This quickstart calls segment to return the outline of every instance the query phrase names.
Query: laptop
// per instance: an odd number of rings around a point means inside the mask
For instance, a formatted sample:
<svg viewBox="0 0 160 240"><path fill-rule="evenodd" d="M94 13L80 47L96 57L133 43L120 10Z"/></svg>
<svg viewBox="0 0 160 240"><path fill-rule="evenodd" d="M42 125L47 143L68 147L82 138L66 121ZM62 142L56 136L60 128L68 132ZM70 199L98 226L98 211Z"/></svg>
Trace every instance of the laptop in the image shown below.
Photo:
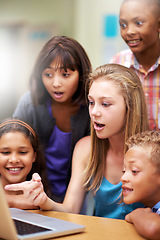
<svg viewBox="0 0 160 240"><path fill-rule="evenodd" d="M19 209L15 208L8 208L8 206L3 188L1 182L0 183L0 239L16 240L21 239L39 239L54 238L60 236L78 233L83 232L85 228L85 226L58 219L50 217L45 216L24 210Z"/></svg>

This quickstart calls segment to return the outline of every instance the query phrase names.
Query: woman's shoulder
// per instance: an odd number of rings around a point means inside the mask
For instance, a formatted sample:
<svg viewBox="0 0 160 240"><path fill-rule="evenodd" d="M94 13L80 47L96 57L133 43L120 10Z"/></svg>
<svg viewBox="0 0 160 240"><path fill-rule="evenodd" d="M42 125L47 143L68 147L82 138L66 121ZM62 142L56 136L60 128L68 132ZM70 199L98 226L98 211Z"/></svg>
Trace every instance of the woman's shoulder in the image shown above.
<svg viewBox="0 0 160 240"><path fill-rule="evenodd" d="M23 107L29 109L27 108L32 109L35 111L35 110L37 111L41 111L43 109L47 109L46 104L34 104L32 100L31 93L32 92L28 91L24 93L21 97L19 101L17 106L18 106L19 109L20 107L23 108Z"/></svg>
<svg viewBox="0 0 160 240"><path fill-rule="evenodd" d="M89 136L87 136L82 138L76 143L73 154L73 161L75 164L77 161L79 165L80 163L84 166L86 166L86 164L88 161L90 155L91 149L91 137Z"/></svg>
<svg viewBox="0 0 160 240"><path fill-rule="evenodd" d="M31 93L32 92L28 91L23 94L23 95L20 99L16 108L13 114L13 117L19 117L24 119L25 120L30 122L31 118L32 119L31 124L33 124L33 122L41 122L43 118L43 125L46 118L50 120L49 114L47 108L44 104L42 105L34 105L32 101L31 94ZM48 122L47 123L48 125Z"/></svg>
<svg viewBox="0 0 160 240"><path fill-rule="evenodd" d="M77 142L76 147L79 148L87 148L88 149L91 144L91 136L87 136L82 138Z"/></svg>
<svg viewBox="0 0 160 240"><path fill-rule="evenodd" d="M22 103L26 105L28 104L32 104L31 93L32 92L28 91L24 93L21 97L19 101L19 103L21 103L22 105Z"/></svg>
<svg viewBox="0 0 160 240"><path fill-rule="evenodd" d="M87 155L87 158L89 154L90 156L91 146L91 137L89 136L87 136L82 138L76 143L75 147L74 152L77 152L75 153L80 155L80 156L85 158Z"/></svg>

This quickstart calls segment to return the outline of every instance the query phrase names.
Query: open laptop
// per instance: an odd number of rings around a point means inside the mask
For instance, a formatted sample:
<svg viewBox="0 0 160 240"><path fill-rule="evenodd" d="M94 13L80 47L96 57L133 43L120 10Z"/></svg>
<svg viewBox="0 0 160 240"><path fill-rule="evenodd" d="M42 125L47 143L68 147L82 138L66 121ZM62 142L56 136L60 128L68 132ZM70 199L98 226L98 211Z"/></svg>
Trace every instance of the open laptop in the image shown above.
<svg viewBox="0 0 160 240"><path fill-rule="evenodd" d="M83 232L85 228L85 226L58 219L50 217L45 216L24 210L19 209L15 208L8 208L8 205L5 196L3 188L0 181L0 238L5 239L11 240L26 239L41 239L52 238L60 236ZM28 229L30 230L31 227L31 233L27 233ZM18 226L21 225L22 223L22 226ZM18 228L19 230L16 229Z"/></svg>

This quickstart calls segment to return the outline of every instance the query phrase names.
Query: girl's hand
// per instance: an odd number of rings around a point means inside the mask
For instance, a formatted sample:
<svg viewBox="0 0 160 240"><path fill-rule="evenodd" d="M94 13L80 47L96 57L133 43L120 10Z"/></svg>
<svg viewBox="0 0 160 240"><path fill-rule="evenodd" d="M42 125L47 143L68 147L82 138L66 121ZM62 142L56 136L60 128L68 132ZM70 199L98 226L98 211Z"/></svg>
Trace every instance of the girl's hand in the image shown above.
<svg viewBox="0 0 160 240"><path fill-rule="evenodd" d="M28 203L34 206L39 206L44 204L47 199L47 196L44 191L42 182L41 181L41 177L36 173L34 173L32 177L32 180L23 182L21 183L7 185L5 186L5 190L10 191L19 191L19 190L23 191L23 195L19 195L19 199L21 205L22 201L24 202L24 200ZM16 197L17 200L18 196L18 194Z"/></svg>

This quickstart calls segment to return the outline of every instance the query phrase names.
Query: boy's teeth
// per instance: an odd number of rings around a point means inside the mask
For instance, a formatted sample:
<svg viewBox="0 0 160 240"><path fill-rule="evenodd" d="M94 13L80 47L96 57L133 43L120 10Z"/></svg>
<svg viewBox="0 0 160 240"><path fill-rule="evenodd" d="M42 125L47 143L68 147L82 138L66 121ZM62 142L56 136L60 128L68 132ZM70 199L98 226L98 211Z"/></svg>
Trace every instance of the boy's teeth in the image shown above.
<svg viewBox="0 0 160 240"><path fill-rule="evenodd" d="M139 42L139 40L132 40L128 41L128 42L133 44Z"/></svg>

